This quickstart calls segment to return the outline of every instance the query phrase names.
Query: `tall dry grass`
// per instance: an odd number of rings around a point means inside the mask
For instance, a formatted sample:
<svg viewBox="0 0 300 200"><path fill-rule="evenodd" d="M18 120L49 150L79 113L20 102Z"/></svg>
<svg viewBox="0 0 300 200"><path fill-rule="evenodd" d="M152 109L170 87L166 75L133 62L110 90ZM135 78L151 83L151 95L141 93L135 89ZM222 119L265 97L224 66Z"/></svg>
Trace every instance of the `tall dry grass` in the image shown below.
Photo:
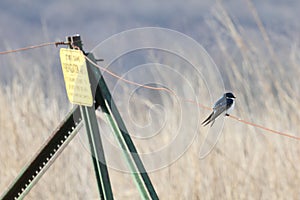
<svg viewBox="0 0 300 200"><path fill-rule="evenodd" d="M230 119L226 119L222 135L215 148L205 159L199 160L199 150L207 129L198 126L198 137L181 157L174 163L159 170L149 173L160 198L165 199L299 199L300 195L298 187L300 183L299 150L299 141L272 134ZM246 30L232 18L222 4L218 4L212 11L212 17L207 19L221 53L216 61L224 78L226 88L232 90L237 97L236 108L233 114L250 121L278 130L297 135L300 116L298 111L300 107L299 103L300 91L298 78L300 74L299 67L300 60L299 45L290 38L272 33L267 33L250 1L249 9L258 28L254 30ZM45 78L37 65L33 74L27 71L19 71L10 84L0 87L0 125L1 129L0 136L1 159L0 166L0 189L2 193L39 148L67 111L70 106L65 100L57 101L60 95L65 95L59 84L54 81L43 87L39 86L45 83ZM25 199L98 199L98 194L91 159L83 143L84 131L81 131L73 140ZM110 173L115 199L139 199L138 192L131 178L130 174L110 169ZM134 103L139 107L133 107L132 117L141 124L146 123L149 119L146 115L144 109L151 107L151 101L140 96ZM167 119L171 119L162 134L169 137L177 123L176 108L173 104L168 104L164 111ZM10 64L16 71L25 69L23 63L11 60ZM150 151L144 142L135 139L138 149L142 152ZM209 112L202 109L200 119L204 119ZM154 116L162 110L157 109L150 113ZM161 95L160 103L169 97ZM168 138L162 138L161 142L169 143ZM117 99L117 104L122 105L122 99ZM285 44L282 49L276 42ZM134 132L135 128L129 125L129 129ZM200 92L207 88L199 88ZM210 104L209 100L203 103Z"/></svg>

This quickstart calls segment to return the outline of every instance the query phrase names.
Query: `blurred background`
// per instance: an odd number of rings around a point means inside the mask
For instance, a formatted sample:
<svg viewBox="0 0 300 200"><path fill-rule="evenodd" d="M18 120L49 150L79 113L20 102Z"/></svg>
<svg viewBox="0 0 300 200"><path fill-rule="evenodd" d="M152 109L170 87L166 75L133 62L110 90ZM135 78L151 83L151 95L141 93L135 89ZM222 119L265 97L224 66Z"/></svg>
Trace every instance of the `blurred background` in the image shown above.
<svg viewBox="0 0 300 200"><path fill-rule="evenodd" d="M300 114L296 111L300 108L299 65L300 61L299 20L300 1L294 0L260 0L198 1L194 0L165 2L159 1L129 1L125 3L121 1L22 1L1 0L0 5L1 28L0 33L0 51L48 42L65 40L66 35L80 34L84 43L84 49L91 50L101 42L114 34L133 28L148 27L161 27L176 30L192 38L204 47L218 67L226 90L233 91L237 97L236 108L233 115L269 128L298 136ZM214 150L204 159L199 159L199 149L202 141L196 139L177 161L171 165L149 173L158 194L161 199L298 199L300 195L298 187L300 183L299 150L299 141L277 135L258 129L228 118L225 122L221 137ZM59 48L52 46L0 56L0 191L1 195L48 137L72 106L67 100L59 58ZM24 199L98 199L97 185L90 156L84 144L85 133L83 129L73 140L30 192ZM170 142L168 133L177 127L179 113L174 104L168 103L170 96L141 92L130 103L131 117L142 124L147 122L148 109L155 103L163 106L163 116L170 124L159 133L168 135L165 139L166 145ZM116 199L140 199L130 174L110 169L113 191ZM128 94L125 85L115 100L125 116L127 107L122 107L122 96ZM199 95L207 96L210 92L197 81L189 80L189 83L197 82L193 87L199 87ZM202 109L199 116L194 116L190 106L191 118L202 121L210 112ZM151 148L136 138L137 149L146 152ZM190 131L196 131L201 139L208 129L199 126ZM200 103L210 107L215 99L202 98ZM127 127L134 132L137 128L128 122ZM162 125L159 120L153 120L153 127ZM151 113L154 117L162 111L158 108ZM212 80L216 77L205 77L206 81ZM189 70L180 72L189 76ZM158 103L149 98L160 99ZM162 61L154 56L153 61ZM99 123L104 123L99 116Z"/></svg>

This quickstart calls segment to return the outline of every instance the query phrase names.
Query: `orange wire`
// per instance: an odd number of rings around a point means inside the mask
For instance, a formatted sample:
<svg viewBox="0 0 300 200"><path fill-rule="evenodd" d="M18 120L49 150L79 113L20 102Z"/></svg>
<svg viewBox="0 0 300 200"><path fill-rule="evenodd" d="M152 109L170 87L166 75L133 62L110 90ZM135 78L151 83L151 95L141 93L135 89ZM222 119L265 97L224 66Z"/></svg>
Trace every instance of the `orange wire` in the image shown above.
<svg viewBox="0 0 300 200"><path fill-rule="evenodd" d="M48 43L44 43L37 45L30 46L17 49L5 51L0 52L0 56L1 55L12 53L23 51L36 48L40 48L45 46L56 45L59 43L57 42L46 42Z"/></svg>
<svg viewBox="0 0 300 200"><path fill-rule="evenodd" d="M211 108L201 104L193 100L188 99L184 99L184 101L194 104L196 104L198 106L207 110L213 110Z"/></svg>
<svg viewBox="0 0 300 200"><path fill-rule="evenodd" d="M263 126L250 122L247 121L239 118L235 116L229 115L229 117L245 124L255 127L262 129L266 131L270 132L283 136L298 140L300 141L300 137L299 137L285 133L279 131L273 130Z"/></svg>
<svg viewBox="0 0 300 200"><path fill-rule="evenodd" d="M131 81L120 76L103 67L102 67L99 65L95 63L90 59L86 56L85 56L88 61L93 65L98 68L106 72L112 76L127 83L138 86L149 89L156 90L162 90L170 92L174 94L174 92L166 88L160 87L156 87L144 85L136 82Z"/></svg>
<svg viewBox="0 0 300 200"><path fill-rule="evenodd" d="M260 125L244 120L232 115L229 115L229 117L236 120L240 122L254 127L259 128L266 131L283 136L298 140L300 141L300 137L299 137L285 133L268 128L261 125ZM208 110L212 110L211 108L196 102L197 101L189 100L185 100L185 101L198 105L198 106Z"/></svg>
<svg viewBox="0 0 300 200"><path fill-rule="evenodd" d="M88 61L93 65L98 68L106 72L112 76L127 83L145 88L155 90L161 90L169 92L175 95L176 95L173 91L167 88L149 86L145 85L132 81L126 79L95 63L90 59L86 56L85 56ZM300 137L299 137L285 133L268 128L239 118L235 116L231 115L229 115L229 117L236 120L240 122L269 132L283 136L298 140L300 141ZM0 56L1 55L23 51L36 48L40 48L46 46L62 44L65 44L62 42L46 42L48 43L44 43L37 45L35 45L17 49L5 51L0 52ZM185 99L186 102L192 103L198 105L198 106L208 110L211 110L211 108L201 104L193 100Z"/></svg>
<svg viewBox="0 0 300 200"><path fill-rule="evenodd" d="M164 90L172 93L173 95L174 93L174 92L166 88L155 87L143 85L142 84L131 81L124 78L99 65L95 63L90 59L86 56L86 59L96 67L106 72L112 76L121 80L127 83L135 85L149 89L156 90ZM229 115L229 117L238 121L245 124L262 129L263 130L273 133L283 136L298 140L300 141L300 137L299 137L285 133L279 131L273 130L269 128L244 120L232 115ZM188 99L184 99L184 101L195 104L198 106L203 108L207 110L212 110L211 108L201 104L193 100Z"/></svg>

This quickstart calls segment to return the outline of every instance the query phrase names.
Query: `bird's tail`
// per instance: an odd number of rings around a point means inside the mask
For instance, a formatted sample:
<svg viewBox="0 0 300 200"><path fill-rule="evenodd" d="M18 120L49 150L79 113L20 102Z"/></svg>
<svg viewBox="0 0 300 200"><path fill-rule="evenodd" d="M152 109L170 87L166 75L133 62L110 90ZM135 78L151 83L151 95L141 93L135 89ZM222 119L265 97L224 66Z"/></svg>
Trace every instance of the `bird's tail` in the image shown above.
<svg viewBox="0 0 300 200"><path fill-rule="evenodd" d="M213 117L214 112L212 112L201 124L204 126L208 125L211 121L212 115Z"/></svg>

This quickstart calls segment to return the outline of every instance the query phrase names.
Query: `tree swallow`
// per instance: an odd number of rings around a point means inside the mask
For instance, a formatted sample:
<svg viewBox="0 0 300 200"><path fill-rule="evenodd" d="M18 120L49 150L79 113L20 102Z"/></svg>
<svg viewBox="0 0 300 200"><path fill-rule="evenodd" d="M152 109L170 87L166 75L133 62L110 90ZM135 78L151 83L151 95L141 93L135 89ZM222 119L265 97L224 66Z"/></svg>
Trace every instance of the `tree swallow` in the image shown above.
<svg viewBox="0 0 300 200"><path fill-rule="evenodd" d="M202 122L202 125L205 126L209 124L212 121L211 126L213 125L215 120L218 116L224 112L225 112L225 116L229 116L229 112L231 112L234 107L235 102L235 98L237 98L232 94L234 93L229 92L227 93L226 93L214 104L213 108L213 112L209 115L207 119Z"/></svg>

